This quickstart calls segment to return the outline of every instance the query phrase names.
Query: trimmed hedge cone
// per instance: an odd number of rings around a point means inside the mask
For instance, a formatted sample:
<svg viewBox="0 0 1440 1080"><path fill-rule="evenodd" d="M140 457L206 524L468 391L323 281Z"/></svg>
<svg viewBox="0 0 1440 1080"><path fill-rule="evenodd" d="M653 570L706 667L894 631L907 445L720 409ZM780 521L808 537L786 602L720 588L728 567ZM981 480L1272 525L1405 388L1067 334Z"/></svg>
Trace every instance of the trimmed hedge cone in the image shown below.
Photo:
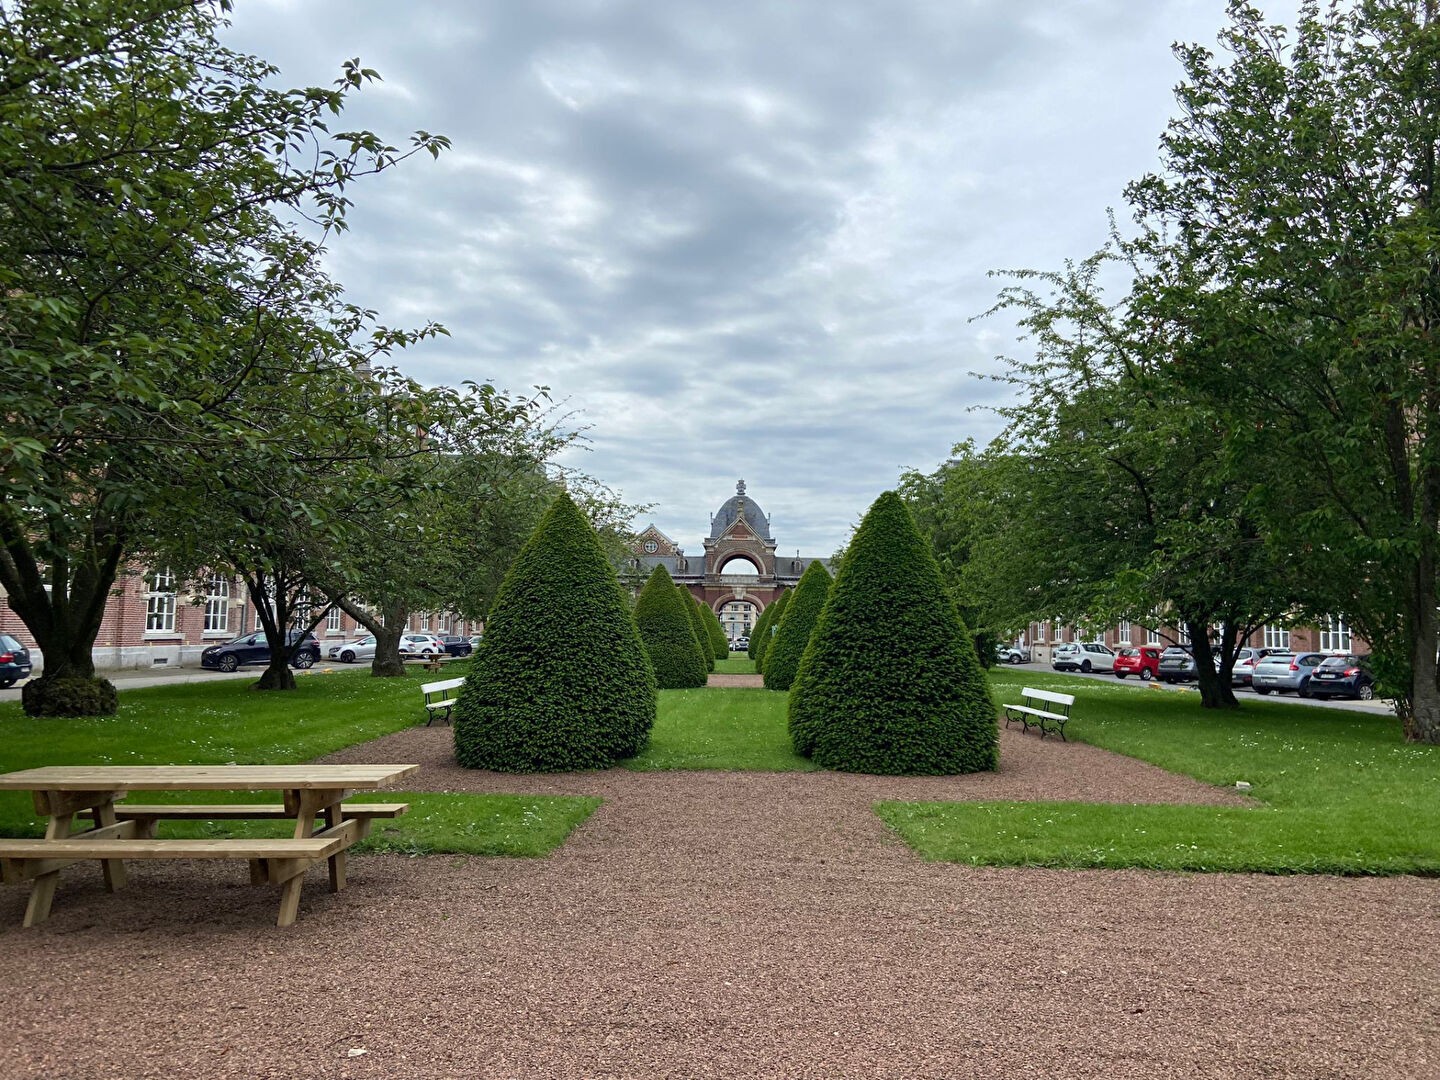
<svg viewBox="0 0 1440 1080"><path fill-rule="evenodd" d="M749 642L747 654L751 660L758 660L758 652L761 640L772 620L775 603L772 603L763 610L752 627L749 636Z"/></svg>
<svg viewBox="0 0 1440 1080"><path fill-rule="evenodd" d="M511 772L541 772L604 768L640 752L648 741L657 713L655 676L614 571L593 528L567 495L561 494L549 508L512 565L502 585L474 663L454 709L453 728L456 761L464 767Z"/></svg>
<svg viewBox="0 0 1440 1080"><path fill-rule="evenodd" d="M715 671L715 657L710 643L709 634L698 599L685 587L677 585L676 587L685 605L696 641L697 647L701 652L707 673Z"/></svg>
<svg viewBox="0 0 1440 1080"><path fill-rule="evenodd" d="M730 641L714 610L706 603L699 602L697 598L697 602L708 631L710 643L714 651L714 659L719 660L728 659L730 654Z"/></svg>
<svg viewBox="0 0 1440 1080"><path fill-rule="evenodd" d="M702 687L706 684L705 658L695 637L686 597L680 593L663 565L657 565L637 599L634 618L641 639L653 665L659 689L672 689Z"/></svg>
<svg viewBox="0 0 1440 1080"><path fill-rule="evenodd" d="M897 775L946 775L995 769L998 761L998 729L995 707L970 635L944 587L939 567L899 495L886 491L869 510L856 532L802 660L789 699L789 728L794 749L823 767L845 771Z"/></svg>
<svg viewBox="0 0 1440 1080"><path fill-rule="evenodd" d="M771 616L769 623L765 627L755 657L756 674L763 674L765 662L776 635L779 625L782 620L793 590L786 590L772 605L767 611Z"/></svg>
<svg viewBox="0 0 1440 1080"><path fill-rule="evenodd" d="M800 579L784 612L776 634L767 652L763 674L765 688L778 691L788 691L794 681L799 664L829 593L832 578L820 561L812 561Z"/></svg>

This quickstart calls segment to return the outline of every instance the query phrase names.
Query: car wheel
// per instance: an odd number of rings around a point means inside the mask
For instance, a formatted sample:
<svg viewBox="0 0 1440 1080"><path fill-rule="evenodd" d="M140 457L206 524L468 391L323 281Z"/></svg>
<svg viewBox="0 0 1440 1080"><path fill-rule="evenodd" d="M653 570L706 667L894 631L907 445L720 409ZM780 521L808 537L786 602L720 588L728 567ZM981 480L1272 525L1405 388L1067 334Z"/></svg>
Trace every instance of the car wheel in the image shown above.
<svg viewBox="0 0 1440 1080"><path fill-rule="evenodd" d="M232 654L228 654L221 657L218 663L220 672L232 673L238 669L238 659Z"/></svg>
<svg viewBox="0 0 1440 1080"><path fill-rule="evenodd" d="M356 659L356 655L353 650L346 649L340 654L339 659L346 664L354 663Z"/></svg>
<svg viewBox="0 0 1440 1080"><path fill-rule="evenodd" d="M1080 672L1089 674L1092 670L1092 665L1089 660L1084 660L1080 666Z"/></svg>
<svg viewBox="0 0 1440 1080"><path fill-rule="evenodd" d="M1256 693L1262 696L1268 696L1271 692L1270 688L1258 687L1253 687Z"/></svg>
<svg viewBox="0 0 1440 1080"><path fill-rule="evenodd" d="M1142 681L1150 681L1153 676L1149 668L1140 670L1139 676Z"/></svg>
<svg viewBox="0 0 1440 1080"><path fill-rule="evenodd" d="M295 656L292 663L295 668L303 670L312 667L315 662L315 658L314 654L308 651L302 651Z"/></svg>
<svg viewBox="0 0 1440 1080"><path fill-rule="evenodd" d="M10 677L8 678L0 679L0 689L5 689L11 687L18 681L17 678Z"/></svg>
<svg viewBox="0 0 1440 1080"><path fill-rule="evenodd" d="M1007 658L1007 662L1013 665L1021 663L1021 657L1017 654L1012 653Z"/></svg>
<svg viewBox="0 0 1440 1080"><path fill-rule="evenodd" d="M1115 671L1114 673L1117 678L1122 680L1127 677L1127 673L1123 672Z"/></svg>
<svg viewBox="0 0 1440 1080"><path fill-rule="evenodd" d="M1309 685L1309 678L1302 679L1297 689L1298 697L1309 699L1314 696L1311 691Z"/></svg>
<svg viewBox="0 0 1440 1080"><path fill-rule="evenodd" d="M1375 695L1373 685L1369 684L1362 684L1357 687L1357 699L1365 701L1373 700Z"/></svg>

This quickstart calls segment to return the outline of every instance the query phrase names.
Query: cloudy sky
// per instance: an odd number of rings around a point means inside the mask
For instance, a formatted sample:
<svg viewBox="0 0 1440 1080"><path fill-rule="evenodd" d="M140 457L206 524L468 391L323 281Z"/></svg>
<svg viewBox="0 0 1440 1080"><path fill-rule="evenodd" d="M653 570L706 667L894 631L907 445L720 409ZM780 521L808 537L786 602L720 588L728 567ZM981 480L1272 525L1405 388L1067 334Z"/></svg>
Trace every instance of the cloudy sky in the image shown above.
<svg viewBox="0 0 1440 1080"><path fill-rule="evenodd" d="M1169 49L1174 40L1212 41L1223 20L1224 0L855 0L717 3L712 0L239 0L228 42L279 64L289 85L328 83L349 56L381 71L385 83L364 91L344 119L399 141L418 127L449 135L455 148L358 187L351 231L333 244L331 271L354 299L396 326L439 320L453 336L414 348L398 362L422 382L490 380L516 391L545 384L589 425L590 450L573 462L634 501L655 504L648 518L697 555L711 515L740 479L771 517L781 553L830 554L868 506L907 466L931 471L958 440L993 437L998 387L975 376L1020 347L1011 321L975 321L1001 285L986 272L1019 267L1050 269L1099 247L1125 182L1152 167L1180 71Z"/></svg>

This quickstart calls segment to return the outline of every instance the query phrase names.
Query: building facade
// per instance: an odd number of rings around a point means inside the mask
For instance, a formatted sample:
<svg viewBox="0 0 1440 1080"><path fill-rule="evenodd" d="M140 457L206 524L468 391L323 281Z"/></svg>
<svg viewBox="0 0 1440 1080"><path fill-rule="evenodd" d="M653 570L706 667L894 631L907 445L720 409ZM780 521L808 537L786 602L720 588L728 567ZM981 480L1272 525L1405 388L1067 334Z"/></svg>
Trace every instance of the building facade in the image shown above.
<svg viewBox="0 0 1440 1080"><path fill-rule="evenodd" d="M749 633L759 615L787 589L793 587L813 560L829 566L829 558L780 555L769 517L747 493L744 479L737 482L736 491L711 518L709 532L703 542L703 556L692 558L652 522L638 534L632 549L631 564L626 575L633 589L646 580L656 565L664 565L671 577L714 611L730 640Z"/></svg>
<svg viewBox="0 0 1440 1080"><path fill-rule="evenodd" d="M1018 643L1028 646L1035 661L1045 663L1050 661L1055 646L1064 642L1102 642L1113 649L1150 645L1162 647L1187 643L1184 631L1161 621L1151 624L1125 622L1101 629L1054 621L1031 623ZM1240 644L1246 646L1260 648L1287 648L1297 652L1315 651L1368 653L1370 645L1352 631L1342 617L1333 616L1318 626L1285 627L1278 625L1267 625Z"/></svg>

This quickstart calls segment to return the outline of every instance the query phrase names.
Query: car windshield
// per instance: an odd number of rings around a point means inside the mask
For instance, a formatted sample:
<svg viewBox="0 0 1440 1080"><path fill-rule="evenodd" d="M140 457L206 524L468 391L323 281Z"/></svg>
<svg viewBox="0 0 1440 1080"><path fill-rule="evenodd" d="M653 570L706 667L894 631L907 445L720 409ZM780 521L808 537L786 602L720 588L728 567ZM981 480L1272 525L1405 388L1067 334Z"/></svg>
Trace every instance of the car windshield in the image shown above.
<svg viewBox="0 0 1440 1080"><path fill-rule="evenodd" d="M1327 670L1344 670L1350 667L1357 666L1359 662L1357 658L1352 656L1336 656L1327 658L1317 667Z"/></svg>
<svg viewBox="0 0 1440 1080"><path fill-rule="evenodd" d="M1161 658L1178 659L1188 659L1189 655L1183 648L1173 647L1165 650Z"/></svg>
<svg viewBox="0 0 1440 1080"><path fill-rule="evenodd" d="M1139 651L1132 648L1123 648L1119 650L1117 655L1123 657L1133 657L1139 655Z"/></svg>

